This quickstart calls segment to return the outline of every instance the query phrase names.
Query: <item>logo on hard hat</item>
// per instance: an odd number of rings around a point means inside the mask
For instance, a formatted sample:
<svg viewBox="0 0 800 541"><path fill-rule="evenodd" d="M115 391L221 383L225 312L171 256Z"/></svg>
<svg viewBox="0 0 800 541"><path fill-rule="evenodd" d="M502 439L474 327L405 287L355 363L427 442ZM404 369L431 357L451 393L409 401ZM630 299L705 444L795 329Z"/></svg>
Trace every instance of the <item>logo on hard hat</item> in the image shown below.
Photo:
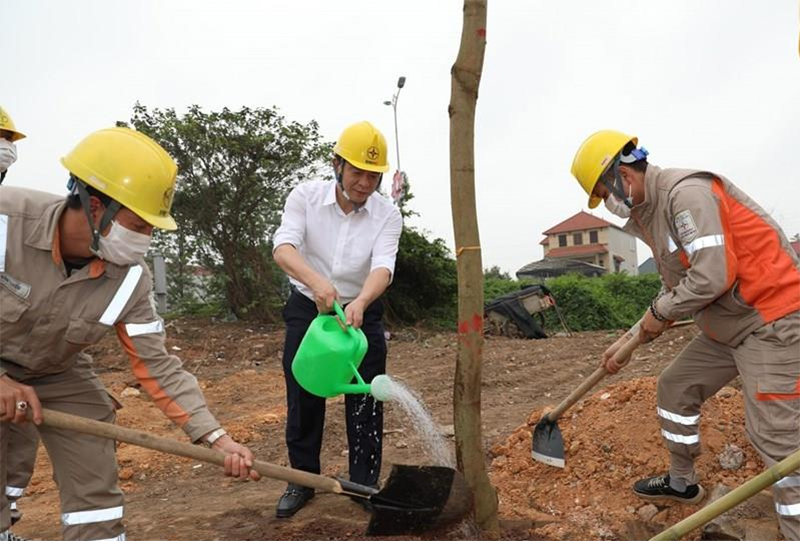
<svg viewBox="0 0 800 541"><path fill-rule="evenodd" d="M371 160L375 160L379 157L380 153L376 146L372 146L370 147L369 147L367 151L367 155Z"/></svg>
<svg viewBox="0 0 800 541"><path fill-rule="evenodd" d="M169 210L171 207L174 194L174 189L171 187L165 190L163 195L162 204L163 208L160 212L161 216L165 216L169 214Z"/></svg>
<svg viewBox="0 0 800 541"><path fill-rule="evenodd" d="M5 112L0 109L0 125L5 125L10 123L10 119Z"/></svg>

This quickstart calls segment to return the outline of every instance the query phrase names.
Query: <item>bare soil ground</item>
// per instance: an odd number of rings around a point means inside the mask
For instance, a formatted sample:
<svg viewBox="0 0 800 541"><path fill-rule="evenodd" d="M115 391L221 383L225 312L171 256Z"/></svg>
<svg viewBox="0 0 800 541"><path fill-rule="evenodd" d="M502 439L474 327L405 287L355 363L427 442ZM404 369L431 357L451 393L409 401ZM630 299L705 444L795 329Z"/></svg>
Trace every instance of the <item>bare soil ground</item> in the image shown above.
<svg viewBox="0 0 800 541"><path fill-rule="evenodd" d="M635 479L667 470L668 456L661 442L655 411L655 377L697 332L693 326L671 330L653 344L641 347L635 360L623 372L604 381L559 421L568 448L566 469L560 470L530 460L531 430L547 407L554 406L596 368L602 351L617 339L618 333L592 332L532 341L487 336L484 352L482 408L487 465L498 492L504 539L559 540L645 538L695 511L696 507L658 504L654 512L630 492ZM128 541L150 540L361 539L370 515L347 497L319 493L295 518L275 520L274 506L286 485L266 478L258 483L225 479L217 467L123 444L119 446L120 483L126 494L125 516ZM204 320L177 320L168 324L168 347L183 359L186 369L197 375L213 412L236 439L248 445L260 460L286 465L284 384L280 361L283 336L282 329ZM388 372L419 394L440 426L452 425L452 385L456 355L456 335L407 329L397 332L389 343ZM700 428L706 451L698 463L704 486L722 483L733 487L758 472L763 465L745 440L742 402L735 384L707 403ZM103 381L124 405L117 420L122 425L185 440L144 394L130 396L137 383L114 339L110 336L90 351ZM58 498L46 453L40 449L35 476L26 497L18 502L24 518L14 529L15 533L35 539L60 539ZM430 464L417 435L399 409L386 406L383 474L388 475L391 464ZM347 474L347 464L343 398L329 400L322 457L325 475ZM746 451L742 469L722 470L716 455L730 442ZM451 532L437 533L435 537L450 539L481 538L473 529L462 527Z"/></svg>

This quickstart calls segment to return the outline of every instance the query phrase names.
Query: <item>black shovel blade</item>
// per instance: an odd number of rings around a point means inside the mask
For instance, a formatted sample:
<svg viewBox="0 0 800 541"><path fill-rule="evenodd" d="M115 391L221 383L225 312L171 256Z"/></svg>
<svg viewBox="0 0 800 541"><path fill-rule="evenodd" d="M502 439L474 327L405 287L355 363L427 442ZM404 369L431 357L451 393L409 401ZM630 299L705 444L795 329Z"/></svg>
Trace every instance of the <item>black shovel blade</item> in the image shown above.
<svg viewBox="0 0 800 541"><path fill-rule="evenodd" d="M532 457L533 459L548 465L560 468L564 468L565 464L564 443L562 435L556 421L550 421L546 414L537 424L534 429L532 436Z"/></svg>
<svg viewBox="0 0 800 541"><path fill-rule="evenodd" d="M470 489L461 473L452 468L439 466L422 466L394 465L392 471L383 488L376 494L368 497L373 507L372 515L367 531L367 535L406 535L441 529L459 522L471 511L473 504L473 497Z"/></svg>

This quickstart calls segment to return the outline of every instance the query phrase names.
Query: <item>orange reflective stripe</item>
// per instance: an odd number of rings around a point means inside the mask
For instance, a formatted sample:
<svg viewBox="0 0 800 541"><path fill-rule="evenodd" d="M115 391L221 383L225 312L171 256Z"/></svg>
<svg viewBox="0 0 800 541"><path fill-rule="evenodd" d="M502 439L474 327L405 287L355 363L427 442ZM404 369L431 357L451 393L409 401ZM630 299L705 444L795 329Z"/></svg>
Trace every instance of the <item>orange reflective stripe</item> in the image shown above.
<svg viewBox="0 0 800 541"><path fill-rule="evenodd" d="M724 233L729 274L734 263L735 278L739 280L739 291L745 302L753 306L759 313L765 322L770 322L800 309L800 273L792 258L782 246L777 230L755 212L725 192L723 185L719 178L713 181L713 191L720 199L720 210Z"/></svg>
<svg viewBox="0 0 800 541"><path fill-rule="evenodd" d="M737 276L738 259L735 252L736 244L732 229L730 218L730 210L728 202L729 196L725 193L723 184L719 179L715 178L712 184L712 190L720 199L720 221L722 225L723 233L725 240L726 278L726 290L733 286Z"/></svg>
<svg viewBox="0 0 800 541"><path fill-rule="evenodd" d="M800 398L800 377L798 380L796 388L797 392L789 393L766 393L756 392L756 399L760 401L790 400Z"/></svg>
<svg viewBox="0 0 800 541"><path fill-rule="evenodd" d="M60 230L58 226L55 226L55 232L51 252L53 261L56 265L60 265L62 262L62 258L60 246Z"/></svg>
<svg viewBox="0 0 800 541"><path fill-rule="evenodd" d="M788 394L764 393L756 393L756 399L760 401L790 400L800 398L800 392Z"/></svg>
<svg viewBox="0 0 800 541"><path fill-rule="evenodd" d="M129 358L133 372L137 379L145 390L151 397L159 409L163 410L164 414L179 426L183 426L190 419L190 415L171 398L167 395L163 388L159 385L156 379L151 375L145 362L140 358L130 337L127 333L124 323L117 323L115 326L118 337Z"/></svg>

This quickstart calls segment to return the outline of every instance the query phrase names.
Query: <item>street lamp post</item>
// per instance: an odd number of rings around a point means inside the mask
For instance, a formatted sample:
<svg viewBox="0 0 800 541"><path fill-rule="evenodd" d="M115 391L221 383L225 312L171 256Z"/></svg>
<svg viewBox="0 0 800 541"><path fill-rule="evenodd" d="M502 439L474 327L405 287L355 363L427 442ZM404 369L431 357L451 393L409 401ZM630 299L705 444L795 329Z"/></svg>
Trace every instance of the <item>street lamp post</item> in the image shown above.
<svg viewBox="0 0 800 541"><path fill-rule="evenodd" d="M405 76L400 76L397 82L397 92L392 97L391 101L387 100L382 103L393 108L396 147L397 165L397 170L402 171L400 164L399 145L399 139L397 117L397 105L400 92L404 86L406 80Z"/></svg>

